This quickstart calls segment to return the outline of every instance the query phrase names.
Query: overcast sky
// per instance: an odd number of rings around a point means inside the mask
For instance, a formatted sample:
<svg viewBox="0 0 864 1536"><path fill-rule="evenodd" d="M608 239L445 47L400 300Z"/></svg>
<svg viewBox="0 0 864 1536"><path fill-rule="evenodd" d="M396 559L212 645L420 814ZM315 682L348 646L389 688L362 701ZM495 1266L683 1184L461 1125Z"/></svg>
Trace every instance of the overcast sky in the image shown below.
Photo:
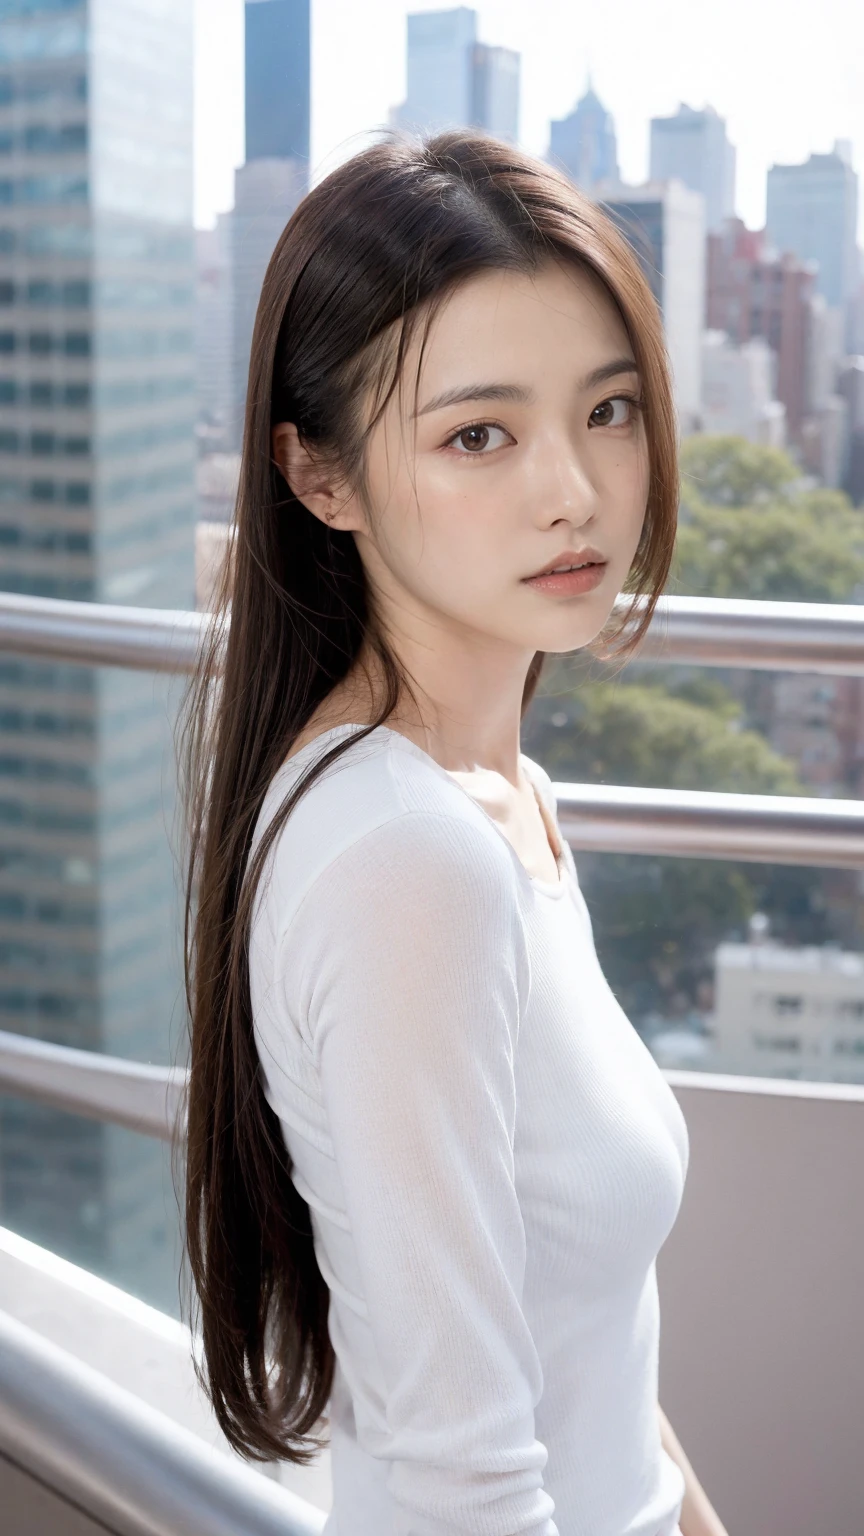
<svg viewBox="0 0 864 1536"><path fill-rule="evenodd" d="M698 108L710 102L725 118L738 153L737 210L754 228L764 222L766 170L771 163L804 161L811 151L828 152L837 138L852 139L855 169L864 173L864 4L859 0L597 0L492 0L478 4L480 40L517 49L522 55L521 142L533 154L546 152L549 118L564 116L583 92L589 67L596 90L615 118L623 179L643 181L648 171L648 120L673 112L681 99ZM405 97L405 12L446 8L420 0L312 0L312 172L314 181L365 143L370 129L387 121L388 108ZM233 168L244 159L243 108L243 0L196 0L196 223L206 227L233 202Z"/></svg>

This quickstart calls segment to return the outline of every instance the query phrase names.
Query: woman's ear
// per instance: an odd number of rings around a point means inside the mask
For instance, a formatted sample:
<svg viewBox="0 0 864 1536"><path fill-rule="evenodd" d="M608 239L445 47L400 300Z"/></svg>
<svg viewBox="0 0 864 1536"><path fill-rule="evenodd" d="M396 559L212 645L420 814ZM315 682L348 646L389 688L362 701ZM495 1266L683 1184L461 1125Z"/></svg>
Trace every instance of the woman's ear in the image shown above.
<svg viewBox="0 0 864 1536"><path fill-rule="evenodd" d="M333 471L315 457L313 452L301 441L296 425L290 422L276 424L272 431L271 438L273 459L294 494L308 510L328 525L344 530L362 525L352 520L354 496L337 493L340 489Z"/></svg>

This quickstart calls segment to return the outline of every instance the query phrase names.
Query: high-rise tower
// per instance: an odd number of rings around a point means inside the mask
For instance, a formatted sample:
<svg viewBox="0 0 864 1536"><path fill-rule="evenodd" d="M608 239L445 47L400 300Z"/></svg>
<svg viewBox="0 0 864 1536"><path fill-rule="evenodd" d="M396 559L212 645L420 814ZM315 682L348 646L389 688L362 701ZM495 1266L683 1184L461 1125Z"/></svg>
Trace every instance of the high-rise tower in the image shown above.
<svg viewBox="0 0 864 1536"><path fill-rule="evenodd" d="M858 207L858 181L847 146L841 140L830 154L811 154L806 163L794 165L774 165L768 170L767 191L766 235L779 252L789 251L799 258L817 262L816 287L831 307L846 308L856 292L858 278L856 235Z"/></svg>
<svg viewBox="0 0 864 1536"><path fill-rule="evenodd" d="M264 274L275 246L290 215L308 189L310 128L310 0L245 0L246 78L246 161L235 173L235 205L231 218L231 276L233 292L233 417L227 437L238 448L241 442L252 333Z"/></svg>
<svg viewBox="0 0 864 1536"><path fill-rule="evenodd" d="M616 134L612 117L590 85L571 113L561 120L553 120L550 125L549 161L565 171L582 190L589 192L601 181L616 182L619 177Z"/></svg>
<svg viewBox="0 0 864 1536"><path fill-rule="evenodd" d="M518 139L519 115L520 55L512 50L477 42L477 12L463 5L450 10L415 13L407 16L407 100L391 112L391 122L410 130L428 133L461 126L476 126L497 137L514 142Z"/></svg>
<svg viewBox="0 0 864 1536"><path fill-rule="evenodd" d="M194 253L192 223L192 0L5 0L0 15L0 588L58 598L184 608L194 601ZM164 1060L181 998L175 874L166 833L172 811L170 728L164 685L147 674L0 657L0 1028L144 1060ZM155 1256L164 1224L159 1153L112 1128L9 1100L0 1124L0 1197L6 1223L171 1305L176 1286Z"/></svg>
<svg viewBox="0 0 864 1536"><path fill-rule="evenodd" d="M650 160L650 176L652 180L663 181L676 178L689 188L700 193L705 201L706 228L708 232L721 229L725 220L734 215L736 152L727 137L725 121L711 106L697 111L682 102L675 115L651 119Z"/></svg>

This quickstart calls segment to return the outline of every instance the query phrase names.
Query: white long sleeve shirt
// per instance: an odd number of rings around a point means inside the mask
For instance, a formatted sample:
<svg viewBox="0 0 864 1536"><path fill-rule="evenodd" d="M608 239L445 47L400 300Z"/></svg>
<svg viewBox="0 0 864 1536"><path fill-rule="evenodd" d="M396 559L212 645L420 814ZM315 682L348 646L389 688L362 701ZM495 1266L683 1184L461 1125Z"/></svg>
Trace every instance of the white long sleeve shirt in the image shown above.
<svg viewBox="0 0 864 1536"><path fill-rule="evenodd" d="M250 978L255 1035L267 1099L280 1119L297 1190L310 1207L317 1260L330 1291L329 1329L337 1363L329 1409L334 1499L326 1536L675 1536L684 1478L660 1444L657 1406L659 1321L655 1258L677 1215L689 1158L686 1125L670 1088L613 995L599 965L572 854L565 843L556 883L532 878L498 825L444 768L400 733L381 726L328 769L294 809L271 851L257 895L250 944ZM280 768L261 808L255 840L311 759L360 728L344 724L319 736ZM522 766L553 817L557 809L547 773L523 754Z"/></svg>

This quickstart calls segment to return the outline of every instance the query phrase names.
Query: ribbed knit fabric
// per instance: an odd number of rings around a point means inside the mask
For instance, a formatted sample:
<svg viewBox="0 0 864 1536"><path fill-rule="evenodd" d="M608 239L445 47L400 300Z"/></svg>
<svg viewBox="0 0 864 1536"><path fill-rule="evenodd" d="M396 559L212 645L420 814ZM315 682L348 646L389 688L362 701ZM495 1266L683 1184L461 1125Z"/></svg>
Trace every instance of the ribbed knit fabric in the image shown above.
<svg viewBox="0 0 864 1536"><path fill-rule="evenodd" d="M250 947L252 1007L266 1096L281 1121L297 1189L311 1209L317 1259L331 1294L328 1325L338 1363L330 1405L334 1501L326 1536L674 1536L684 1478L660 1445L657 1405L659 1321L655 1258L678 1213L688 1159L687 1132L677 1101L604 980L571 850L565 846L556 884L531 878L501 829L449 773L401 734L381 726L334 764L296 806L273 848L256 900ZM318 737L277 772L261 811L255 840L311 759L360 727L345 724ZM523 769L554 817L557 809L547 773L523 754Z"/></svg>

